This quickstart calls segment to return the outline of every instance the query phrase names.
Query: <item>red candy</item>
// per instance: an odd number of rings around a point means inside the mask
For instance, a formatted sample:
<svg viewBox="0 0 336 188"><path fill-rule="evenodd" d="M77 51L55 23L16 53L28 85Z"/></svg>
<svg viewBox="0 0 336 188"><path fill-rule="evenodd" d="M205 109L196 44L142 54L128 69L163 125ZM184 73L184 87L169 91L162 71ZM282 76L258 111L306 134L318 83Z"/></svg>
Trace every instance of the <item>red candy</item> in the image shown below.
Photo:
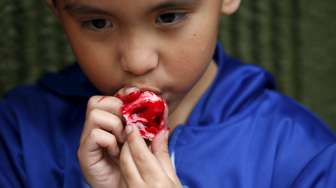
<svg viewBox="0 0 336 188"><path fill-rule="evenodd" d="M154 93L150 91L145 91L137 90L125 96L116 96L123 101L124 104L121 110L127 126L137 126L142 137L151 141L152 141L155 136L161 131L168 128L167 127L164 116L167 106L166 102L160 97Z"/></svg>

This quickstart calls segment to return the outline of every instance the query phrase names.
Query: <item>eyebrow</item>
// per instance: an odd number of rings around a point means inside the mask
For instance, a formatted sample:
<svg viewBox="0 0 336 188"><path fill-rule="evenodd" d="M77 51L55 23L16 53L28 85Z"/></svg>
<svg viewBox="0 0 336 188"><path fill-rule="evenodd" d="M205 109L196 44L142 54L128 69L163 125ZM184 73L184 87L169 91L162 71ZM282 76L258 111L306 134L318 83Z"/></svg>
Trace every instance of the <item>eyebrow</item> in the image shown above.
<svg viewBox="0 0 336 188"><path fill-rule="evenodd" d="M112 15L109 11L102 8L91 5L84 4L71 2L66 2L63 8L65 10L76 14L83 15L91 14L104 15ZM154 12L152 11L158 10L174 8L184 6L196 6L202 1L200 0L163 0L163 1L154 6L149 8L149 12Z"/></svg>
<svg viewBox="0 0 336 188"><path fill-rule="evenodd" d="M191 6L194 7L200 4L201 0L165 0L163 1L157 5L154 6L149 9L151 13L151 11L166 9L174 8L183 6L187 7Z"/></svg>
<svg viewBox="0 0 336 188"><path fill-rule="evenodd" d="M67 11L71 12L75 14L84 15L90 14L105 15L111 15L111 13L107 10L102 9L102 8L91 5L75 3L70 3L70 2L65 4L63 9Z"/></svg>

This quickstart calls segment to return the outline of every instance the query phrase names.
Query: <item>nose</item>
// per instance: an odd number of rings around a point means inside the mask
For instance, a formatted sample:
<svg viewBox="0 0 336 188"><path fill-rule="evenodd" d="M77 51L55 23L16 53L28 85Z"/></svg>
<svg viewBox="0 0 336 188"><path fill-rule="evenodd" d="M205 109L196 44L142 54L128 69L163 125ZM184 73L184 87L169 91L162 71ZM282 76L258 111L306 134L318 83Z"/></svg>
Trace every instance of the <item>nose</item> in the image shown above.
<svg viewBox="0 0 336 188"><path fill-rule="evenodd" d="M144 41L134 42L136 41L128 41L128 44L125 45L126 48L123 49L121 53L122 53L121 58L121 62L123 70L137 76L143 75L154 70L158 65L158 61L159 61L158 55L156 52L155 48L147 44L147 46Z"/></svg>

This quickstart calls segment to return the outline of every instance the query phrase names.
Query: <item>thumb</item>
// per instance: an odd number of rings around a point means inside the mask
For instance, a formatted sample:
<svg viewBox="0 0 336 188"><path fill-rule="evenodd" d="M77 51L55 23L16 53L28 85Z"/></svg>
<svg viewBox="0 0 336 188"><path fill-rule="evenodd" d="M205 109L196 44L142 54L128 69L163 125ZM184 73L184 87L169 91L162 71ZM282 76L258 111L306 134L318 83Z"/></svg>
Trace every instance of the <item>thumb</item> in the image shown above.
<svg viewBox="0 0 336 188"><path fill-rule="evenodd" d="M169 156L168 147L168 137L169 131L167 130L162 130L157 134L153 140L151 145L151 149L154 155L158 155L158 157L164 156L167 155Z"/></svg>
<svg viewBox="0 0 336 188"><path fill-rule="evenodd" d="M163 130L154 138L151 145L151 149L154 155L155 156L166 173L172 180L176 180L177 176L171 160L169 156L168 145L168 139L169 131L167 130Z"/></svg>

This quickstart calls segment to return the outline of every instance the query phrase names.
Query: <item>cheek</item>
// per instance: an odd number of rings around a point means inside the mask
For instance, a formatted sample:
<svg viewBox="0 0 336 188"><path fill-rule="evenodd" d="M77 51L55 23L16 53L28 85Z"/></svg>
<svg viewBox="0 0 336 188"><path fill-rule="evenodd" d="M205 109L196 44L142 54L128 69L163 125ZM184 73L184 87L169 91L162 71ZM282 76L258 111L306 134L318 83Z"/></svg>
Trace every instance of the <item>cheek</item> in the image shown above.
<svg viewBox="0 0 336 188"><path fill-rule="evenodd" d="M114 94L115 90L110 90L120 87L119 85L122 79L122 74L121 76L120 72L114 70L118 70L118 68L112 68L115 66L114 63L110 63L108 60L104 60L101 58L95 56L87 57L90 55L86 55L86 57L83 57L78 60L78 62L81 68L90 81L95 85L95 87L105 94Z"/></svg>
<svg viewBox="0 0 336 188"><path fill-rule="evenodd" d="M114 94L113 89L119 88L120 80L123 80L122 76L118 62L117 56L114 50L110 50L115 48L115 44L108 41L103 41L93 37L88 31L83 31L74 20L65 15L62 22L64 27L65 32L75 55L80 66L88 78L95 86L98 89L103 93L108 94Z"/></svg>
<svg viewBox="0 0 336 188"><path fill-rule="evenodd" d="M88 78L95 86L98 89L103 93L108 94L114 94L114 91L111 91L111 89L119 87L120 80L122 80L122 76L121 72L116 70L120 70L117 58L113 51L108 50L114 47L109 48L103 47L106 46L102 43L98 43L87 40L87 36L84 35L79 32L71 32L70 30L71 35L68 35L68 38L72 47L74 53L81 68L84 72Z"/></svg>
<svg viewBox="0 0 336 188"><path fill-rule="evenodd" d="M216 42L216 37L211 36L216 35L209 32L204 33L200 32L196 33L190 33L184 42L183 40L179 43L184 45L176 45L169 48L171 49L175 49L168 52L166 57L171 59L167 61L172 63L167 67L167 71L170 72L170 80L174 85L175 92L180 93L184 93L190 90L194 85L201 77L205 71L207 67L212 60L212 58Z"/></svg>
<svg viewBox="0 0 336 188"><path fill-rule="evenodd" d="M120 69L117 62L109 55L107 56L108 53L95 53L94 51L90 51L85 53L85 55L79 55L81 56L78 61L82 69L91 82L95 85L97 89L99 89L102 93L112 95L116 92L116 89L120 87L120 83L122 83L123 77L122 73L119 71Z"/></svg>
<svg viewBox="0 0 336 188"><path fill-rule="evenodd" d="M172 91L179 94L184 94L190 90L201 77L205 71L211 60L211 58L194 54L193 51L181 50L178 55L173 56L175 60L170 60L173 62L171 65L167 66L167 70L165 71L169 72L169 84L172 88L171 91Z"/></svg>

